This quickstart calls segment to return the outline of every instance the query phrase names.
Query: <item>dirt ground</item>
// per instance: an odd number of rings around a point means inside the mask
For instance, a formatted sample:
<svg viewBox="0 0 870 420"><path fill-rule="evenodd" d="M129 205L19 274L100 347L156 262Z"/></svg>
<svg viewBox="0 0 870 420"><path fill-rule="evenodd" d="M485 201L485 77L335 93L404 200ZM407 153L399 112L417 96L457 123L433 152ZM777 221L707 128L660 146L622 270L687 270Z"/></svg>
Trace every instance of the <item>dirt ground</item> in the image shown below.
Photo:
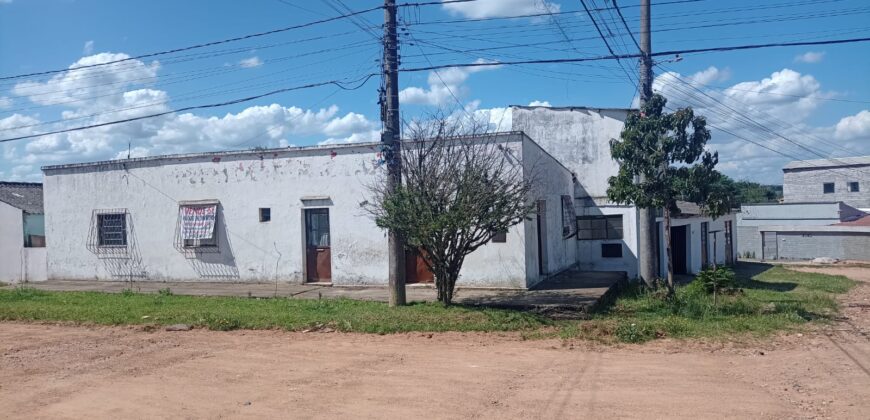
<svg viewBox="0 0 870 420"><path fill-rule="evenodd" d="M865 419L870 417L870 269L823 268L864 281L844 299L843 319L812 332L738 343L659 341L643 345L609 346L554 340L523 341L515 334L434 334L374 335L264 331L215 332L199 330L187 332L146 332L140 328L80 327L0 322L0 411L4 418L337 418L777 418L828 418Z"/></svg>

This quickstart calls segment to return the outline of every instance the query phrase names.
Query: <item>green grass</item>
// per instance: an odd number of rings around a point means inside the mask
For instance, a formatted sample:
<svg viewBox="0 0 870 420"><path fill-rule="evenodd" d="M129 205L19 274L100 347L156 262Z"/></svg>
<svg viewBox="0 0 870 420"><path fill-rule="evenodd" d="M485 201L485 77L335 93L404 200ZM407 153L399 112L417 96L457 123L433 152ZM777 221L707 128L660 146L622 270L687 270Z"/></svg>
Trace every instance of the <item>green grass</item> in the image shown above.
<svg viewBox="0 0 870 420"><path fill-rule="evenodd" d="M823 322L830 320L839 309L835 294L846 293L855 283L845 277L791 271L778 266L743 263L736 271L739 290L719 296L718 304L714 304L712 296L704 292L701 284L693 283L678 287L674 300L665 300L661 292L651 291L632 285L609 307L596 314L591 323L565 326L558 332L561 337L580 337L628 342L641 342L660 337L691 338L730 337L741 334L766 335L777 331L798 329L812 321Z"/></svg>
<svg viewBox="0 0 870 420"><path fill-rule="evenodd" d="M302 330L319 327L327 327L342 331L373 333L391 333L413 331L507 331L540 328L548 321L530 314L502 310L465 308L457 306L446 308L439 304L420 303L398 308L390 308L383 303L337 299L312 300L279 298L265 299L181 296L168 293L144 294L130 292L119 294L88 292L49 292L26 288L16 288L9 290L0 290L0 320L57 321L110 325L145 324L165 325L183 323L218 330L279 328L289 330Z"/></svg>
<svg viewBox="0 0 870 420"><path fill-rule="evenodd" d="M44 321L112 325L147 324L166 325L180 323L217 330L278 328L292 331L326 327L341 331L372 333L467 331L521 331L526 338L542 337L583 338L605 341L642 342L660 337L691 338L731 337L742 334L765 335L778 331L797 329L811 322L826 322L838 312L836 294L847 292L855 283L844 277L790 271L784 268L759 264L741 264L737 274L740 289L738 293L721 295L717 304L695 283L678 287L675 300L663 299L662 294L632 285L611 305L583 321L555 321L524 312L455 306L446 308L436 303L419 303L392 309L383 303L337 299L312 300L281 298L267 299L180 296L164 290L157 294L76 292L49 292L26 288L0 290L0 320Z"/></svg>

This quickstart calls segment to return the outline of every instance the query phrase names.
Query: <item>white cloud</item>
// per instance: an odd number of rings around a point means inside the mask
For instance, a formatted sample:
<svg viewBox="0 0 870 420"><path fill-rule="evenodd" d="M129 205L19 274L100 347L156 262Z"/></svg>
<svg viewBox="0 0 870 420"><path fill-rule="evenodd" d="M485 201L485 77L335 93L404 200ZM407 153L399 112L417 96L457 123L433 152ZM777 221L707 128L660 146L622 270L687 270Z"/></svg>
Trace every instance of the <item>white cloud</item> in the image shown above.
<svg viewBox="0 0 870 420"><path fill-rule="evenodd" d="M86 41L83 47L83 54L87 56L93 54L94 46L94 42L93 40L89 40L87 41Z"/></svg>
<svg viewBox="0 0 870 420"><path fill-rule="evenodd" d="M443 4L442 8L452 14L474 19L492 17L506 17L549 12L555 13L561 10L560 5L556 3L548 2L541 0L477 0L472 2L452 3Z"/></svg>
<svg viewBox="0 0 870 420"><path fill-rule="evenodd" d="M478 72L500 68L500 66L486 66L459 68L450 68L431 71L427 78L428 89L419 87L410 87L403 89L399 92L400 103L419 105L427 105L439 107L443 107L451 103L455 103L467 95L468 89L464 84L470 75ZM474 63L486 63L488 60L478 59Z"/></svg>
<svg viewBox="0 0 870 420"><path fill-rule="evenodd" d="M8 97L2 96L0 96L0 109L7 109L11 107L12 105L12 99Z"/></svg>
<svg viewBox="0 0 870 420"><path fill-rule="evenodd" d="M866 110L863 110L854 115L842 118L835 126L835 138L842 140L853 140L862 139L870 143L870 111Z"/></svg>
<svg viewBox="0 0 870 420"><path fill-rule="evenodd" d="M822 61L825 55L825 52L816 52L810 51L799 55L794 58L794 62L805 63L818 63Z"/></svg>
<svg viewBox="0 0 870 420"><path fill-rule="evenodd" d="M101 160L127 157L129 140L132 144L130 155L134 157L152 155L249 148L255 146L286 147L295 143L321 139L335 143L370 141L378 138L378 124L355 112L340 113L338 107L334 105L319 109L305 109L293 106L287 107L274 103L270 105L257 105L220 116L203 116L190 113L175 114L86 130L46 136L24 141L0 144L4 159L0 164L0 171L17 179L34 179L39 177L39 167L48 164ZM64 119L77 118L73 121L12 129L44 122L38 115L15 114L0 118L0 139L38 133L49 130L110 121L170 110L168 104L170 97L166 91L137 86L141 80L156 81L160 63L146 64L136 59L122 62L124 71L114 71L115 65L98 66L60 74L41 82L22 82L15 85L11 92L37 104L54 106ZM79 59L71 68L128 58L126 54L101 53Z"/></svg>
<svg viewBox="0 0 870 420"><path fill-rule="evenodd" d="M263 62L257 56L253 56L255 57L252 57L240 60L238 64L242 67L246 68L250 68L262 66Z"/></svg>
<svg viewBox="0 0 870 420"><path fill-rule="evenodd" d="M8 4L12 3L13 0L0 0L0 4Z"/></svg>
<svg viewBox="0 0 870 420"><path fill-rule="evenodd" d="M547 107L551 107L551 104L547 101L542 101L534 100L530 102L528 106L536 106Z"/></svg>

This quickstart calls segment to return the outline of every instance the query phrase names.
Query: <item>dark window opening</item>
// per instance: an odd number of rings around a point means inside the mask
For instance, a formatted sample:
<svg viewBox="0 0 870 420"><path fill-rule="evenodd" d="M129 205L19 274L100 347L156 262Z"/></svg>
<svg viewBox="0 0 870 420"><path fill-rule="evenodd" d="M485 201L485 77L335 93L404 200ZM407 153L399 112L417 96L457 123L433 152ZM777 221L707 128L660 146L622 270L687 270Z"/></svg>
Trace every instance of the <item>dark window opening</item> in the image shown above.
<svg viewBox="0 0 870 420"><path fill-rule="evenodd" d="M623 254L622 248L622 244L601 244L601 256L604 258L622 258Z"/></svg>
<svg viewBox="0 0 870 420"><path fill-rule="evenodd" d="M259 221L262 222L269 222L271 219L271 209L269 208L259 208Z"/></svg>
<svg viewBox="0 0 870 420"><path fill-rule="evenodd" d="M126 214L122 213L97 214L98 234L98 245L102 247L127 246Z"/></svg>
<svg viewBox="0 0 870 420"><path fill-rule="evenodd" d="M598 240L623 239L623 219L622 215L609 215L607 216L583 216L577 217L577 234L578 240Z"/></svg>
<svg viewBox="0 0 870 420"><path fill-rule="evenodd" d="M827 194L832 193L834 193L835 188L835 184L833 183L824 183L823 186L823 193Z"/></svg>
<svg viewBox="0 0 870 420"><path fill-rule="evenodd" d="M570 238L576 234L576 224L571 222L576 221L576 211L574 206L573 199L570 195L561 195L562 223L563 227L562 232L564 239Z"/></svg>
<svg viewBox="0 0 870 420"><path fill-rule="evenodd" d="M506 243L507 235L507 230L503 231L495 232L492 237L491 241L494 243Z"/></svg>
<svg viewBox="0 0 870 420"><path fill-rule="evenodd" d="M860 187L859 182L849 182L848 184L848 188L849 192L860 192Z"/></svg>

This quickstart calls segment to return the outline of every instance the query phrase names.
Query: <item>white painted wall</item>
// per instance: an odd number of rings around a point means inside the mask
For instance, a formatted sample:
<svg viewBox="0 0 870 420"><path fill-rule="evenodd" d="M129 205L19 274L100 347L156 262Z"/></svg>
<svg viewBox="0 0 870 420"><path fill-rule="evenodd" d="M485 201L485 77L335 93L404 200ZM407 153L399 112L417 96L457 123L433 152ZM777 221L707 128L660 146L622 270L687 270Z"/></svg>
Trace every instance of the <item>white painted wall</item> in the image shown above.
<svg viewBox="0 0 870 420"><path fill-rule="evenodd" d="M563 237L562 195L573 196L574 181L572 173L537 144L526 137L523 143L523 165L528 178L534 181L530 197L532 201L546 201L546 213L543 218L546 222L547 253L545 273L540 273L538 249L538 223L535 215L524 223L526 237L530 240L526 240L526 275L529 287L576 264L577 260L577 250L576 237Z"/></svg>
<svg viewBox="0 0 870 420"><path fill-rule="evenodd" d="M638 259L637 212L635 207L607 204L595 205L586 200L581 199L578 208L578 216L611 215L623 215L623 240L577 240L579 266L581 270L598 271L624 271L629 279L636 278L639 266ZM601 256L601 250L602 244L612 244L619 243L623 245L623 258L605 258Z"/></svg>
<svg viewBox="0 0 870 420"><path fill-rule="evenodd" d="M46 279L46 255L45 248L24 248L24 211L0 201L0 282L11 283L42 281Z"/></svg>
<svg viewBox="0 0 870 420"><path fill-rule="evenodd" d="M286 149L255 152L204 154L137 159L99 164L71 165L45 168L44 188L48 250L48 277L54 279L84 279L115 280L136 272L146 280L217 281L280 281L302 282L304 278L303 211L307 207L300 198L314 196L330 196L328 201L306 201L310 207L328 207L330 212L332 259L332 280L335 285L383 284L387 282L387 243L385 234L360 207L368 194L367 185L376 180L383 168L377 166L378 143L347 146ZM526 287L526 226L519 225L509 231L507 243L493 243L485 245L467 258L458 285ZM199 258L187 258L173 246L179 201L219 199L221 206L220 222L221 254L204 254ZM98 257L86 247L94 209L126 209L130 215L129 242L133 256L118 269L118 262ZM512 135L508 145L521 159L523 149L520 135ZM271 222L261 223L258 219L258 207L271 207Z"/></svg>
<svg viewBox="0 0 870 420"><path fill-rule="evenodd" d="M22 280L23 266L23 211L0 201L0 281L8 283L16 283Z"/></svg>
<svg viewBox="0 0 870 420"><path fill-rule="evenodd" d="M707 217L672 218L671 226L688 226L686 230L688 238L687 245L688 245L687 254L688 259L687 266L690 273L699 273L702 269L702 262L701 223L709 222L708 232L719 231L717 235L715 255L714 254L714 240L712 234L708 234L707 252L708 261L712 262L715 256L717 264L726 264L725 221L732 221L732 255L736 260L737 256L738 243L735 214L731 213L714 220ZM663 222L658 225L661 252L659 264L660 270L660 276L665 277L667 273L666 245L663 226ZM657 222L662 222L663 218L658 218Z"/></svg>

